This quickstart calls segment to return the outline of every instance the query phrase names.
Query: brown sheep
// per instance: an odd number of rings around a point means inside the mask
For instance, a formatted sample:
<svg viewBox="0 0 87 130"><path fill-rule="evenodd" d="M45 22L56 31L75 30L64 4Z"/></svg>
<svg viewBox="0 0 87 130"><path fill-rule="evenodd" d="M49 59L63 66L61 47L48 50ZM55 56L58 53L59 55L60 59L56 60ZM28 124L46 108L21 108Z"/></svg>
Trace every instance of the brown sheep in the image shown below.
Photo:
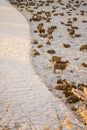
<svg viewBox="0 0 87 130"><path fill-rule="evenodd" d="M50 61L54 62L55 61L61 61L62 59L62 57L60 56L52 56L50 59Z"/></svg>
<svg viewBox="0 0 87 130"><path fill-rule="evenodd" d="M67 66L67 64L70 62L68 61L60 61L54 64L54 73L55 73L57 69L62 70L63 73L63 70L65 70Z"/></svg>
<svg viewBox="0 0 87 130"><path fill-rule="evenodd" d="M79 49L81 51L85 50L86 49L87 51L87 45L81 45Z"/></svg>
<svg viewBox="0 0 87 130"><path fill-rule="evenodd" d="M39 29L39 33L45 33L45 29Z"/></svg>
<svg viewBox="0 0 87 130"><path fill-rule="evenodd" d="M75 30L73 29L67 29L68 34L70 35L74 35L75 34Z"/></svg>

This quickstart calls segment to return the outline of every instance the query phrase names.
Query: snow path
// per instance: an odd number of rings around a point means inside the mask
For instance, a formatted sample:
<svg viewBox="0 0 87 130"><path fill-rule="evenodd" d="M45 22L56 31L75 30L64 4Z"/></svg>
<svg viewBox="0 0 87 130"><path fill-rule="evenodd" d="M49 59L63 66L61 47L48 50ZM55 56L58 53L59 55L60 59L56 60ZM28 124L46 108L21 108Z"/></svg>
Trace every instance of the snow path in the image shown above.
<svg viewBox="0 0 87 130"><path fill-rule="evenodd" d="M29 49L30 41L29 26L27 22L23 16L5 0L0 0L0 99L6 100L4 101L6 102L10 101L12 102L15 113L15 118L19 120L24 121L25 120L25 116L24 112L31 119L34 124L45 125L43 124L48 123L52 126L57 123L57 121L53 119L54 115L55 109L57 110L61 119L61 120L65 118L66 113L71 116L73 121L74 121L74 119L71 113L67 108L61 101L61 100L54 97L48 90L45 86L43 82L41 80L35 73L30 63L29 58ZM23 111L23 113L20 109L20 106Z"/></svg>

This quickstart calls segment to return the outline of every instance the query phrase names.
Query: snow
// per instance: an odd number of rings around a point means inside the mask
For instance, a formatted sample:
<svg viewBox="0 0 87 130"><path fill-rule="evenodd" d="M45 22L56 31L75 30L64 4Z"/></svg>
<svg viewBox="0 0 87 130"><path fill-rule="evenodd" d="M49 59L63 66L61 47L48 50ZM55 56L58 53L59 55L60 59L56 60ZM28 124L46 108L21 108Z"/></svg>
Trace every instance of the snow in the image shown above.
<svg viewBox="0 0 87 130"><path fill-rule="evenodd" d="M48 123L52 128L56 125L66 117L66 115L69 115L72 122L78 123L77 119L73 116L72 112L67 108L65 104L61 102L61 100L53 96L51 92L49 92L45 85L35 72L30 62L30 29L28 24L26 20L22 14L21 14L14 8L5 0L1 1L0 2L0 98L3 102L3 106L0 106L0 110L0 111L5 110L6 105L10 100L12 103L12 108L8 113L10 116L13 110L14 110L16 120L22 122L27 120L25 115L27 115L35 125L39 125L40 127ZM55 109L57 110L59 115L60 119L59 121L53 119L55 111Z"/></svg>

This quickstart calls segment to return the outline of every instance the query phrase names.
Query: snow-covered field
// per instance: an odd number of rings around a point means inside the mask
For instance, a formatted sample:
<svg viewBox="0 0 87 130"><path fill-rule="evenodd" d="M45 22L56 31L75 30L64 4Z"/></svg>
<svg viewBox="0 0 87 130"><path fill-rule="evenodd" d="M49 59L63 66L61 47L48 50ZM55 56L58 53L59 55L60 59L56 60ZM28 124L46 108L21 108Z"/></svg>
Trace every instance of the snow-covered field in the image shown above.
<svg viewBox="0 0 87 130"><path fill-rule="evenodd" d="M45 30L52 25L58 26L57 27L57 28L53 33L53 39L50 40L51 44L52 45L46 45L45 42L49 39L47 38L43 38L38 35L38 33L34 33L34 30L38 29L37 28L38 22L31 21L33 22L31 23L28 28L28 24L22 15L17 11L5 0L3 0L0 4L0 24L1 28L0 33L0 69L1 73L0 75L1 93L0 97L4 99L7 103L10 99L13 104L13 107L15 111L15 118L16 118L22 121L21 122L26 120L25 115L27 115L35 124L36 125L45 125L45 123L48 123L52 129L56 126L53 124L57 124L65 118L67 114L71 120L75 124L79 124L74 118L72 113L61 100L62 98L65 99L64 95L59 91L55 90L54 87L58 78L66 78L69 82L73 82L78 83L78 82L83 83L85 84L87 79L86 78L87 73L86 72L86 68L85 68L79 65L83 62L86 62L86 52L84 51L79 52L79 48L81 44L87 44L86 40L87 38L85 34L84 36L84 31L86 35L87 34L86 21L84 24L84 28L82 22L80 26L77 21L73 26L77 26L77 24L79 29L80 28L76 33L81 33L81 38L71 38L66 32L66 27L62 25L61 27L60 25L60 21L66 22L66 19L69 17L71 18L72 16L68 16L66 15L66 11L64 11L65 16L57 16L60 18L58 18L52 14L51 18L52 18L51 22L40 21L39 23L43 22ZM69 65L66 70L64 70L63 74L61 73L54 74L53 71L53 67L51 62L50 61L51 54L47 54L46 51L49 49L55 49L56 53L55 55L62 56L63 60L69 60ZM34 8L30 5L29 8L25 5L26 1L19 5L19 10L21 10L21 6L23 5L24 7L22 12L26 17L30 24L30 18L32 17L32 13L28 13ZM58 4L54 2L49 6L43 6L37 9L34 9L34 14L38 11L44 10L51 11L52 7ZM30 63L30 59L28 58L31 58L31 60L34 66L36 71L42 78L45 81L48 88L46 88L44 84L34 71ZM34 38L35 40L36 38L38 42L43 45L43 47L37 49L37 45L35 45L31 44L31 48L30 47L30 42L33 43ZM33 54L33 50L36 49L40 52L40 56L34 56ZM66 43L68 42L71 46L70 48L64 48L62 45L63 42ZM55 108L58 112L60 121L55 120ZM78 17L75 13L75 17L77 17L80 22L82 17L85 21L87 13L86 11L85 16ZM58 13L62 12L61 4L61 6L55 10L59 12ZM55 94L57 97L59 92L59 94L60 99L55 97L54 96ZM54 95L48 90L49 88L54 94ZM31 28L31 34L29 32L29 28ZM78 59L79 57L79 60L74 61L74 59ZM31 40L33 41L30 41L30 35L31 35ZM83 28L82 33L81 31L82 27ZM21 108L23 111L20 110L20 106ZM66 130L65 126L63 129ZM2 92L5 90L4 94ZM31 49L30 53L29 49ZM31 56L33 57L28 57ZM70 72L72 71L73 73ZM24 115L25 112L26 114Z"/></svg>
<svg viewBox="0 0 87 130"><path fill-rule="evenodd" d="M18 9L19 9L26 18L30 25L31 33L31 60L33 65L36 72L42 79L45 83L47 87L55 96L59 98L65 102L68 100L68 101L67 105L72 108L71 109L77 105L78 105L79 108L81 105L77 98L74 95L72 98L72 88L74 87L78 92L83 90L84 87L87 87L87 1L85 0L72 0L68 1L62 0L50 0L42 1L30 0L32 1L25 0L27 1L19 2L15 2L15 6L17 4ZM55 55L61 57L63 62L64 61L68 60L69 62L66 68L62 73L61 70L57 70L55 74L54 71L54 66L52 62L50 60L51 57ZM67 80L68 85L72 85L71 90L66 91L68 90L67 89L60 91L62 90L57 90L55 89L56 85L60 85L61 84L57 84L57 80L61 80ZM50 33L47 31L53 26L57 27ZM50 50L54 51L53 54L49 54L48 51ZM84 46L85 44L85 49L80 49ZM66 45L70 45L67 48ZM41 31L42 28L42 33ZM72 31L71 33L69 32Z"/></svg>

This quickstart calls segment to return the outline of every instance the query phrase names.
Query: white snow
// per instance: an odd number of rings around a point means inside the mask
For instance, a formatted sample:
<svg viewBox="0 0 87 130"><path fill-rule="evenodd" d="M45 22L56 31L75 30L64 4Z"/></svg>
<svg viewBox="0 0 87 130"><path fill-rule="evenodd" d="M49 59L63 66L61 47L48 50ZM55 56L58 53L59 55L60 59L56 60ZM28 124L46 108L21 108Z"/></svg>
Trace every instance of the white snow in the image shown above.
<svg viewBox="0 0 87 130"><path fill-rule="evenodd" d="M0 0L0 98L3 102L3 106L0 106L0 111L4 110L6 105L9 101L11 101L13 105L12 105L13 109L12 109L7 113L11 116L12 110L14 109L15 116L16 120L23 121L27 121L26 117L24 113L26 113L27 117L31 118L32 122L36 125L40 125L41 126L46 124L44 123L48 123L53 129L54 125L54 124L58 124L58 121L53 119L55 115L55 109L57 110L61 121L65 118L66 114L70 116L73 122L77 123L78 121L74 118L72 114L65 105L65 104L62 103L60 99L54 97L48 90L45 86L44 84L34 71L30 63L29 53L30 43L30 37L29 26L22 14L21 14L14 8L5 0ZM23 111L20 110L22 109Z"/></svg>

